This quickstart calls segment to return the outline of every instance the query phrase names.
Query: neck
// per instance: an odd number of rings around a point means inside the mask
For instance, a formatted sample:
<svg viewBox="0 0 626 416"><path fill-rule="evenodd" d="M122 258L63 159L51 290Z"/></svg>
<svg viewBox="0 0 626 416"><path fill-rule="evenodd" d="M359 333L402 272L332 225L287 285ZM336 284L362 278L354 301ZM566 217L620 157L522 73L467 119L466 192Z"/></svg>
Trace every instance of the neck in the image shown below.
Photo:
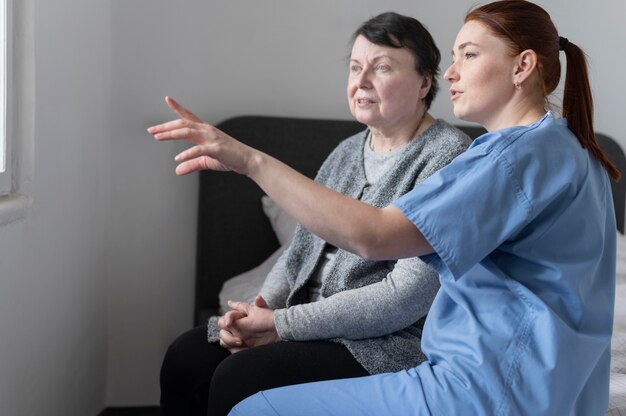
<svg viewBox="0 0 626 416"><path fill-rule="evenodd" d="M496 113L482 124L488 131L494 131L509 127L518 126L524 126L529 125L539 120L545 115L546 111L544 107L544 99L539 96L533 96L529 95L522 90L516 90L516 94L512 100L504 106L500 111Z"/></svg>
<svg viewBox="0 0 626 416"><path fill-rule="evenodd" d="M431 124L432 118L428 115L425 109L415 125L404 129L403 130L392 135L385 135L379 130L370 127L371 134L370 141L370 149L377 153L383 153L390 152L407 144L422 133Z"/></svg>
<svg viewBox="0 0 626 416"><path fill-rule="evenodd" d="M526 126L536 122L542 118L547 112L543 109L536 109L520 114L516 114L512 117L501 117L484 124L483 125L487 131L495 131L506 128L516 126Z"/></svg>

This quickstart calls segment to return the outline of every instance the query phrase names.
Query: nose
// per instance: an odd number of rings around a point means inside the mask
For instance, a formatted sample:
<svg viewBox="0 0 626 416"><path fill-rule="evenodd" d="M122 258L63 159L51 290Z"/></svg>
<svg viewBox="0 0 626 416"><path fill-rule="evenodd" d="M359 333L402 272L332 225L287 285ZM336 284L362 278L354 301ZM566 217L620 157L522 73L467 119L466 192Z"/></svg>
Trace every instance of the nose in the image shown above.
<svg viewBox="0 0 626 416"><path fill-rule="evenodd" d="M370 71L368 70L362 70L357 76L355 82L356 80L356 84L357 88L362 89L368 89L372 87L372 85L370 77Z"/></svg>
<svg viewBox="0 0 626 416"><path fill-rule="evenodd" d="M458 79L458 72L457 72L455 63L453 62L447 69L444 74L443 76L447 81L451 83Z"/></svg>

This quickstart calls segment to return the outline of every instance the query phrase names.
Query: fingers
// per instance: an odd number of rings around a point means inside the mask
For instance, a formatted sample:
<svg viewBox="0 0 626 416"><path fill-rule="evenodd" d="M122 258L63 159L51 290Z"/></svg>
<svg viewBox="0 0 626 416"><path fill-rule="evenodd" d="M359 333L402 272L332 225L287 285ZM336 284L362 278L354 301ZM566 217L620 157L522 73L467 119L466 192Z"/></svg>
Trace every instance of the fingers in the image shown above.
<svg viewBox="0 0 626 416"><path fill-rule="evenodd" d="M237 311L241 312L247 315L249 314L251 307L252 306L244 302L238 302L229 300L227 303L230 308Z"/></svg>
<svg viewBox="0 0 626 416"><path fill-rule="evenodd" d="M254 305L261 308L267 308L267 304L265 300L261 295L257 295L254 300Z"/></svg>
<svg viewBox="0 0 626 416"><path fill-rule="evenodd" d="M198 144L203 143L203 133L209 130L209 126L205 124L200 124L188 120L178 119L161 124L149 127L146 131L150 134L158 141L177 140L183 139Z"/></svg>
<svg viewBox="0 0 626 416"><path fill-rule="evenodd" d="M177 119L161 124L149 127L146 131L150 134L158 141L177 140L184 139L196 144L204 143L208 140L215 140L215 128L205 123L199 123L182 119Z"/></svg>
<svg viewBox="0 0 626 416"><path fill-rule="evenodd" d="M176 159L179 163L176 169L176 175L184 175L202 170L233 171L245 175L247 171L247 163L250 159L251 149L209 124L205 123L191 112L182 106L170 97L166 97L166 104L182 118L147 128L148 132L158 141L175 140L186 140L196 145L178 155Z"/></svg>
<svg viewBox="0 0 626 416"><path fill-rule="evenodd" d="M171 121L156 125L147 128L148 133L155 135L164 131L180 128L191 122L184 120L180 119L176 119Z"/></svg>
<svg viewBox="0 0 626 416"><path fill-rule="evenodd" d="M237 353L246 349L249 349L246 347L243 347L239 348L225 348L232 354L233 354Z"/></svg>
<svg viewBox="0 0 626 416"><path fill-rule="evenodd" d="M220 338L220 345L223 347L228 349L233 348L240 348L245 345L243 345L243 341L228 331L224 330L220 330L219 334Z"/></svg>
<svg viewBox="0 0 626 416"><path fill-rule="evenodd" d="M175 120L148 128L148 132L153 135L157 140L188 139L192 136L191 131L185 130L185 128L189 128L191 130L200 130L200 125L207 125L197 116L174 100L174 99L166 95L165 100L167 104L180 118L179 120Z"/></svg>
<svg viewBox="0 0 626 416"><path fill-rule="evenodd" d="M170 97L166 95L165 100L168 106L178 115L183 119L184 119L196 122L202 122L202 120L193 113L184 107L180 105L177 101Z"/></svg>
<svg viewBox="0 0 626 416"><path fill-rule="evenodd" d="M238 311L229 311L222 316L218 321L218 327L221 329L228 329L232 326L234 322L245 317L247 315Z"/></svg>
<svg viewBox="0 0 626 416"><path fill-rule="evenodd" d="M206 159L203 157L199 157L201 158L194 159L180 164L176 167L175 171L176 175L180 176L187 175L187 174L204 170L209 169Z"/></svg>
<svg viewBox="0 0 626 416"><path fill-rule="evenodd" d="M151 133L157 141L179 140L182 139L190 141L197 144L201 142L197 139L201 137L197 129L188 126L178 128L170 129L165 129L159 132L155 133ZM184 123L186 121L178 120Z"/></svg>
<svg viewBox="0 0 626 416"><path fill-rule="evenodd" d="M183 151L175 156L175 160L179 163L198 158L205 156L203 146L197 145Z"/></svg>

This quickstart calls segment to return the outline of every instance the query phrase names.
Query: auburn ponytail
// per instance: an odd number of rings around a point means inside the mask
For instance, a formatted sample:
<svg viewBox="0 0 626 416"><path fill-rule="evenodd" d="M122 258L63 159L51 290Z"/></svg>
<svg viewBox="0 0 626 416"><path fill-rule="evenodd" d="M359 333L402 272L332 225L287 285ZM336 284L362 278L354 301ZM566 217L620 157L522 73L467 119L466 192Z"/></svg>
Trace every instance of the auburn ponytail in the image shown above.
<svg viewBox="0 0 626 416"><path fill-rule="evenodd" d="M587 62L584 52L576 45L568 41L563 46L567 61L563 103L563 117L567 119L569 129L576 135L581 145L599 160L613 180L617 181L621 178L621 174L598 145L593 125L593 116L594 112L593 101L588 75Z"/></svg>

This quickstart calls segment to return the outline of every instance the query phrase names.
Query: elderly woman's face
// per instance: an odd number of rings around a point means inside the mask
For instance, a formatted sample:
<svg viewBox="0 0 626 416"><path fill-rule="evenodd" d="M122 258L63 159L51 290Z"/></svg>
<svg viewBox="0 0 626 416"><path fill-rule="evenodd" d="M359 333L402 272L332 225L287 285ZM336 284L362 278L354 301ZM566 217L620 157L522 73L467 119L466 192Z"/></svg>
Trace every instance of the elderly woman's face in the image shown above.
<svg viewBox="0 0 626 416"><path fill-rule="evenodd" d="M405 48L393 48L372 43L362 36L358 36L355 40L351 53L347 93L350 109L354 117L360 122L373 128L381 130L397 128L403 123L412 123L423 114L425 107L423 100L430 88L430 80L418 74L414 55Z"/></svg>

